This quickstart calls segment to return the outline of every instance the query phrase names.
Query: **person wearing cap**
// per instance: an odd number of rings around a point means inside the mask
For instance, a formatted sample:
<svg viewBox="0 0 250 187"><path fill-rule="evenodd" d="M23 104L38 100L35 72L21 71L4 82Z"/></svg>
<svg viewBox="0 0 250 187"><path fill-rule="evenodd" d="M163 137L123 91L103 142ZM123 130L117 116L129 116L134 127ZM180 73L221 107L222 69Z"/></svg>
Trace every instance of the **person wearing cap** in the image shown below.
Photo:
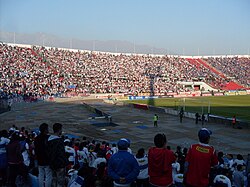
<svg viewBox="0 0 250 187"><path fill-rule="evenodd" d="M108 174L114 181L114 187L129 187L131 183L133 183L136 179L140 171L138 163L134 156L127 151L128 148L130 143L127 139L123 138L118 141L117 146L118 144L118 152L111 156L108 163Z"/></svg>
<svg viewBox="0 0 250 187"><path fill-rule="evenodd" d="M208 187L209 183L209 175L211 167L218 165L218 159L214 148L208 144L210 139L211 131L205 128L200 129L198 133L199 141L201 141L197 144L193 144L189 149L186 159L184 173L184 183L185 183L187 187Z"/></svg>
<svg viewBox="0 0 250 187"><path fill-rule="evenodd" d="M154 141L155 147L151 147L148 152L148 167L149 181L151 185L151 186L155 187L162 186L167 187L173 185L172 170L172 163L174 163L176 159L175 155L174 155L173 151L167 149L166 144L167 144L167 140L165 134L156 134L154 138Z"/></svg>

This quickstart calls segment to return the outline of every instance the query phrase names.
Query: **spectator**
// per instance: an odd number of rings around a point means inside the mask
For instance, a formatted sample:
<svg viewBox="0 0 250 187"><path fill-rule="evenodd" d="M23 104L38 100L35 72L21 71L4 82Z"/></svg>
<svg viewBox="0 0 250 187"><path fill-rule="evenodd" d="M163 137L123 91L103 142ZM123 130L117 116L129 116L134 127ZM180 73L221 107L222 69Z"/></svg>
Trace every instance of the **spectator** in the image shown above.
<svg viewBox="0 0 250 187"><path fill-rule="evenodd" d="M217 155L218 161L219 162L218 165L220 169L224 168L225 163L223 158L224 154L222 151L219 151Z"/></svg>
<svg viewBox="0 0 250 187"><path fill-rule="evenodd" d="M234 158L233 160L233 155L231 154L226 154L225 158L224 159L225 164L226 163L228 168L232 171L233 171L234 167L233 169Z"/></svg>
<svg viewBox="0 0 250 187"><path fill-rule="evenodd" d="M222 169L221 174L217 175L214 179L213 182L215 186L215 187L219 187L223 186L228 187L232 187L230 179L228 178L229 174L227 169Z"/></svg>
<svg viewBox="0 0 250 187"><path fill-rule="evenodd" d="M113 143L111 148L106 152L106 159L109 160L112 155L118 152L118 148L117 148L115 143Z"/></svg>
<svg viewBox="0 0 250 187"><path fill-rule="evenodd" d="M200 143L198 144L193 144L189 149L186 159L184 175L184 180L186 184L187 187L189 186L196 187L207 187L209 184L209 175L211 167L218 165L218 160L216 155L215 150L212 146L208 145L210 139L211 131L205 128L202 128L198 133L198 135Z"/></svg>
<svg viewBox="0 0 250 187"><path fill-rule="evenodd" d="M7 177L6 173L7 175L7 164L8 166L7 158L6 147L10 141L8 137L8 133L7 130L3 130L1 131L0 132L0 186L6 184Z"/></svg>
<svg viewBox="0 0 250 187"><path fill-rule="evenodd" d="M96 158L97 158L97 153L93 150L98 150L100 149L95 149L95 145L91 144L90 146L89 144L88 151L88 163L90 168L93 168L93 164Z"/></svg>
<svg viewBox="0 0 250 187"><path fill-rule="evenodd" d="M48 148L49 163L52 170L52 185L53 187L55 186L59 187L61 186L63 187L65 182L66 168L66 167L68 164L68 162L65 151L63 139L60 137L62 133L62 124L58 123L55 123L53 126L53 130L54 134L49 136L48 143L49 150Z"/></svg>
<svg viewBox="0 0 250 187"><path fill-rule="evenodd" d="M107 162L105 158L103 156L102 151L100 151L97 153L97 157L94 161L92 167L93 165L93 168L97 169L99 164L103 162L104 163L106 164Z"/></svg>
<svg viewBox="0 0 250 187"><path fill-rule="evenodd" d="M173 183L172 172L172 163L174 163L176 158L175 157L174 153L170 150L169 151L166 147L167 140L165 134L158 134L154 137L154 141L155 147L150 147L148 154L148 161L149 165L148 169L149 175L149 181L151 185L156 186L169 186Z"/></svg>
<svg viewBox="0 0 250 187"><path fill-rule="evenodd" d="M243 171L243 169L242 165L237 165L237 167L235 171L233 173L233 185L236 187L240 187L244 186L244 182L245 178Z"/></svg>
<svg viewBox="0 0 250 187"><path fill-rule="evenodd" d="M86 147L86 142L81 142L79 146L79 151L78 149L77 154L80 168L81 167L84 167L82 166L88 164L88 157L89 153L87 148Z"/></svg>
<svg viewBox="0 0 250 187"><path fill-rule="evenodd" d="M237 154L237 156L233 163L233 165L236 169L237 165L241 165L245 166L245 162L243 156L241 154Z"/></svg>
<svg viewBox="0 0 250 187"><path fill-rule="evenodd" d="M36 47L28 48L3 44L0 47L0 60L2 63L0 70L2 77L0 84L4 92L12 96L8 100L16 102L21 96L25 102L33 102L39 99L45 99L51 96L60 96L65 95L69 96L82 95L93 93L126 93L130 94L143 93L151 93L152 89L150 85L150 81L152 77L156 78L154 84L154 95L163 95L169 92L174 92L189 91L191 88L184 88L176 81L190 81L199 80L202 76L206 82L218 89L227 82L227 78L213 69L217 69L244 85L249 86L249 58L209 58L204 60L213 67L202 65L198 67L190 62L190 60L178 57L139 55L132 55L122 54L116 55L108 53L88 52L75 52L53 48ZM0 94L0 96L6 97L6 94Z"/></svg>
<svg viewBox="0 0 250 187"><path fill-rule="evenodd" d="M28 143L29 141L28 136L28 132L26 132L27 136L26 137L28 138L25 138L25 136L21 134L20 133L19 142L21 146L21 150L23 158L23 162L26 167L28 168L30 165L30 151L29 153L30 148Z"/></svg>
<svg viewBox="0 0 250 187"><path fill-rule="evenodd" d="M114 185L115 187L122 186L128 186L135 181L140 171L139 166L134 156L127 151L129 144L129 143L125 138L121 138L117 143L119 151L115 154L109 159L108 168L108 174L114 181Z"/></svg>
<svg viewBox="0 0 250 187"><path fill-rule="evenodd" d="M115 143L113 143L112 146L111 150L113 151L113 155L114 154L118 152L118 148L117 148Z"/></svg>
<svg viewBox="0 0 250 187"><path fill-rule="evenodd" d="M183 155L182 151L180 146L177 146L176 149L175 155L177 156L178 160L176 160L180 163L181 158Z"/></svg>
<svg viewBox="0 0 250 187"><path fill-rule="evenodd" d="M172 170L173 184L174 182L175 177L176 178L175 176L178 174L179 174L180 170L180 164L178 162L178 155L176 155L176 159L174 163L172 163Z"/></svg>
<svg viewBox="0 0 250 187"><path fill-rule="evenodd" d="M175 187L184 187L183 180L183 174L181 173L177 174L174 176L174 181Z"/></svg>
<svg viewBox="0 0 250 187"><path fill-rule="evenodd" d="M247 58L243 57L243 58L236 57L230 58L232 57L217 57L215 58L211 57L206 60L206 61L215 68L223 73L229 77L231 77L230 79L236 80L243 85L244 85L247 87L249 87L250 82L249 77L249 58Z"/></svg>
<svg viewBox="0 0 250 187"><path fill-rule="evenodd" d="M15 187L16 186L15 184L17 176L19 175L23 177L26 177L26 173L25 168L23 161L22 151L21 150L21 146L19 142L19 132L15 131L12 135L9 143L6 148L7 154L7 158L9 170L8 184L12 187L12 186Z"/></svg>
<svg viewBox="0 0 250 187"><path fill-rule="evenodd" d="M95 183L96 187L109 187L113 185L112 181L109 176L108 178L107 171L107 166L105 162L101 162L101 163L97 165L97 167L95 171L96 182Z"/></svg>
<svg viewBox="0 0 250 187"><path fill-rule="evenodd" d="M71 143L70 138L69 140L68 138L64 140L64 144L67 160L68 158L68 164L67 168L70 169L75 165L75 156L76 158L75 153L76 155L75 149L71 146L69 146L73 144Z"/></svg>
<svg viewBox="0 0 250 187"><path fill-rule="evenodd" d="M42 187L49 187L51 186L52 178L52 173L51 169L49 165L48 145L48 141L49 135L48 136L49 131L48 128L48 124L44 123L42 123L39 127L40 133L35 139L34 145L35 147L35 152L36 158L38 162L38 174L39 186Z"/></svg>
<svg viewBox="0 0 250 187"><path fill-rule="evenodd" d="M145 156L145 150L142 148L140 148L137 153L136 155L136 159L138 163L140 168L140 172L138 176L137 175L136 186L139 187L147 187L149 186L149 182L148 167L148 158L146 154Z"/></svg>
<svg viewBox="0 0 250 187"><path fill-rule="evenodd" d="M183 153L181 157L181 159L180 157L178 162L180 163L180 173L184 174L182 173L184 173L184 169L185 161L188 149L186 147L182 149L184 150L182 151Z"/></svg>
<svg viewBox="0 0 250 187"><path fill-rule="evenodd" d="M92 174L91 176L91 171L90 171L88 166L86 165L85 165L82 167L77 171L76 170L76 174L72 175L72 176L67 186L70 187L79 187L77 186L82 187L94 187L94 179Z"/></svg>

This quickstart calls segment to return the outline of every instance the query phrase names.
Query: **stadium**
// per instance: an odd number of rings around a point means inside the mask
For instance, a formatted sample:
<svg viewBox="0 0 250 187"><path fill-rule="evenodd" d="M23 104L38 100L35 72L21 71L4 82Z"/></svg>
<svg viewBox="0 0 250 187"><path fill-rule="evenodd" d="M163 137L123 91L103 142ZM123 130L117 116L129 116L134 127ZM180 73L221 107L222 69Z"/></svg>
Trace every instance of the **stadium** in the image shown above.
<svg viewBox="0 0 250 187"><path fill-rule="evenodd" d="M7 187L250 187L250 27L249 23L250 13L250 4L249 0L171 1L135 1L131 0L121 1L112 0L100 1L65 1L61 0L23 1L0 1L0 174L0 186Z"/></svg>
<svg viewBox="0 0 250 187"><path fill-rule="evenodd" d="M197 141L197 132L202 127L206 127L213 131L211 143L217 150L227 154L241 154L246 158L250 151L249 146L250 139L249 132L249 66L250 60L249 56L217 57L196 57L166 56L131 54L119 54L94 51L85 51L66 49L61 49L37 46L1 44L1 62L2 66L1 93L2 108L7 110L1 114L1 129L8 129L14 125L18 128L24 127L30 132L37 131L39 124L45 123L52 124L58 122L63 124L65 136L78 139L85 137L89 140L95 140L99 142L105 141L111 144L124 137L131 139L131 148L134 152L141 147L147 149L153 145L153 138L155 134L162 132L166 134L169 146L174 150L178 146L186 148ZM201 121L195 125L195 112L210 114L203 125ZM228 63L238 63L244 71L230 72L225 67L235 66ZM156 112L159 117L159 128L153 128L153 116ZM179 110L184 107L185 112L183 122L179 123ZM237 116L237 128L233 128L231 123L233 115ZM232 77L232 74L241 76ZM219 114L218 111L227 111ZM228 65L223 67L223 62Z"/></svg>

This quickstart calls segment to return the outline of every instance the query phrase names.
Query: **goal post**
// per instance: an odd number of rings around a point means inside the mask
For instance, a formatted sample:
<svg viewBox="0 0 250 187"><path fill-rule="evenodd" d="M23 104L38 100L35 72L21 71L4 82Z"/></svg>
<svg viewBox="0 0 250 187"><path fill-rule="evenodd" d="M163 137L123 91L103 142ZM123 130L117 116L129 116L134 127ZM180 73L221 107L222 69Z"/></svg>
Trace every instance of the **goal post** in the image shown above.
<svg viewBox="0 0 250 187"><path fill-rule="evenodd" d="M185 112L191 112L195 113L197 112L201 114L210 114L211 112L211 104L209 100L204 98L194 99L196 98L181 98L177 101L179 102L178 107L179 105L178 109L179 111L182 107Z"/></svg>

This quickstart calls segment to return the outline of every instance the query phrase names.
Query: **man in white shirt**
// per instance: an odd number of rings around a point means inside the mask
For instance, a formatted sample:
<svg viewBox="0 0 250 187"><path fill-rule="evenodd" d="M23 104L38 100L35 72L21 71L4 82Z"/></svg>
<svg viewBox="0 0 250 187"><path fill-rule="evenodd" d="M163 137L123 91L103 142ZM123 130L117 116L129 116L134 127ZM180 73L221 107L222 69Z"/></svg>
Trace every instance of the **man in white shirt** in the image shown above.
<svg viewBox="0 0 250 187"><path fill-rule="evenodd" d="M223 185L227 187L232 187L230 179L226 176L228 176L228 170L226 169L222 169L222 170L221 174L217 175L215 176L217 177L215 177L213 182L215 186L219 186Z"/></svg>

